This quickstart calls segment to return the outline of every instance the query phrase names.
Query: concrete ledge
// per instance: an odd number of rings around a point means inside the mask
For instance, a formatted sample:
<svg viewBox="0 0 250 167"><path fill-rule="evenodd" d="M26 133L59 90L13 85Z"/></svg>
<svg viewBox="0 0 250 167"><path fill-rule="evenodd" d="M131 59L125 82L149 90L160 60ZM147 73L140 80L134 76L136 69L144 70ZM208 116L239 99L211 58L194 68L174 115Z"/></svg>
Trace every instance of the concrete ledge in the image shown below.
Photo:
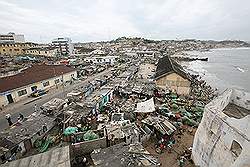
<svg viewBox="0 0 250 167"><path fill-rule="evenodd" d="M42 98L41 96L36 98L35 98L23 104L24 105L31 103Z"/></svg>

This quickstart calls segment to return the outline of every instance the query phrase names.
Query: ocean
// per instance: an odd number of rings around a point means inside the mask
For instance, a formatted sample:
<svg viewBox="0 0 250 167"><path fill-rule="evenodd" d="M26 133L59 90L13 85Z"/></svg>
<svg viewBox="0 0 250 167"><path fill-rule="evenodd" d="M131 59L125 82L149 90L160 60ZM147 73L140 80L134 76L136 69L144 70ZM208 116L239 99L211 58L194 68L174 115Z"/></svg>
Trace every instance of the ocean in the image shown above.
<svg viewBox="0 0 250 167"><path fill-rule="evenodd" d="M224 48L220 49L214 49L205 52L193 51L185 52L195 57L208 57L208 61L201 61L183 62L181 63L187 71L193 74L198 74L209 84L214 88L218 88L219 92L223 92L226 88L235 88L250 92L250 48Z"/></svg>

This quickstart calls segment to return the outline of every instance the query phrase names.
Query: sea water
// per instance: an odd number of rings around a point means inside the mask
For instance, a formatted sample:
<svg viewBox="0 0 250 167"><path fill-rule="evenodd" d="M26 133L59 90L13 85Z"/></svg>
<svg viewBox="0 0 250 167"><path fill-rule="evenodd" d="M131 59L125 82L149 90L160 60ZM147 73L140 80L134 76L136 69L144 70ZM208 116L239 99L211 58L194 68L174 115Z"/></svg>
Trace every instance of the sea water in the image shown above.
<svg viewBox="0 0 250 167"><path fill-rule="evenodd" d="M250 92L250 48L225 48L221 49L213 49L209 51L205 52L191 51L193 52L185 52L196 57L208 57L208 61L202 61L182 62L182 64L186 70L193 74L199 74L209 84L213 87L219 89L219 92L221 92L228 88L235 88Z"/></svg>

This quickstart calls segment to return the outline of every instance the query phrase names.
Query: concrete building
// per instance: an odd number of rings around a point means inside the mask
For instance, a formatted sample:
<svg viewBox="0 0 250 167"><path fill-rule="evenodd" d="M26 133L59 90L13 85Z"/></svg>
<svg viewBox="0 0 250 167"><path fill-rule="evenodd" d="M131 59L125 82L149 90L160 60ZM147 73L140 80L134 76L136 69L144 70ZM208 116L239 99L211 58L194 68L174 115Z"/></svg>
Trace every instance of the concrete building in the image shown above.
<svg viewBox="0 0 250 167"><path fill-rule="evenodd" d="M25 54L26 49L32 48L37 46L37 44L33 43L0 43L0 55L5 55L12 56Z"/></svg>
<svg viewBox="0 0 250 167"><path fill-rule="evenodd" d="M59 53L57 48L52 48L48 47L46 48L32 48L25 50L25 53L29 55L40 56L50 57L54 57Z"/></svg>
<svg viewBox="0 0 250 167"><path fill-rule="evenodd" d="M63 55L71 55L73 52L74 48L72 42L70 38L55 38L57 39L53 39L52 42L52 47L57 48L60 54Z"/></svg>
<svg viewBox="0 0 250 167"><path fill-rule="evenodd" d="M10 103L16 102L28 97L32 92L39 89L46 90L52 87L54 87L65 82L72 81L72 79L77 77L77 71L73 68L61 65L46 65L42 64L44 65L35 65L15 75L2 78L0 78L0 106L4 106L9 104Z"/></svg>
<svg viewBox="0 0 250 167"><path fill-rule="evenodd" d="M205 109L202 120L196 132L193 143L193 147L192 154L194 162L197 166L206 167L245 167L250 166L250 99L250 94L242 91L229 89L205 106Z"/></svg>
<svg viewBox="0 0 250 167"><path fill-rule="evenodd" d="M85 63L86 62L98 64L114 64L117 60L119 57L120 56L96 56L92 57L88 57L84 58Z"/></svg>
<svg viewBox="0 0 250 167"><path fill-rule="evenodd" d="M155 81L156 81L156 85L164 89L168 89L177 93L177 94L184 95L188 95L190 91L190 88L191 82L188 75L187 74L181 66L176 62L167 56L162 57L164 58L159 59L156 70Z"/></svg>
<svg viewBox="0 0 250 167"><path fill-rule="evenodd" d="M25 40L24 35L12 33L11 32L7 34L0 34L0 43L25 43Z"/></svg>

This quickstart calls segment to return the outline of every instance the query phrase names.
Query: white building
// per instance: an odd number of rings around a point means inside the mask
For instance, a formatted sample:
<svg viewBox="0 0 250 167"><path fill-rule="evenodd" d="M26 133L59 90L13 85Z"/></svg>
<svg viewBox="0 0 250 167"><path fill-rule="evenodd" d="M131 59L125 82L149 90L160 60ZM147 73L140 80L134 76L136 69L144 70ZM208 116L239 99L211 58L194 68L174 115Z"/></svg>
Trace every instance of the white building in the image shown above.
<svg viewBox="0 0 250 167"><path fill-rule="evenodd" d="M242 91L236 90L226 90L223 94L205 106L205 111L201 122L196 132L195 137L193 143L193 147L192 154L195 165L203 167L245 167L250 166L250 94Z"/></svg>
<svg viewBox="0 0 250 167"><path fill-rule="evenodd" d="M114 64L117 60L119 57L120 56L95 56L93 57L87 57L83 60L86 62L98 64Z"/></svg>
<svg viewBox="0 0 250 167"><path fill-rule="evenodd" d="M62 65L48 65L42 64L44 65L36 65L24 70L16 75L0 78L0 107L3 106L16 102L28 97L32 92L39 89L46 90L66 82L71 81L75 78L77 78L77 71L73 68Z"/></svg>
<svg viewBox="0 0 250 167"><path fill-rule="evenodd" d="M89 54L94 55L105 55L106 54L103 50L97 49L95 50L94 50Z"/></svg>
<svg viewBox="0 0 250 167"><path fill-rule="evenodd" d="M25 40L24 35L12 33L7 33L9 34L0 34L0 43L25 43Z"/></svg>
<svg viewBox="0 0 250 167"><path fill-rule="evenodd" d="M55 38L57 39L53 39L52 42L52 47L57 48L60 54L63 55L72 55L74 48L74 47L70 38Z"/></svg>
<svg viewBox="0 0 250 167"><path fill-rule="evenodd" d="M29 55L40 56L51 57L55 57L58 53L58 49L56 48L48 48L50 47L44 48L40 48L40 47L38 48L30 48L25 50L25 53Z"/></svg>

